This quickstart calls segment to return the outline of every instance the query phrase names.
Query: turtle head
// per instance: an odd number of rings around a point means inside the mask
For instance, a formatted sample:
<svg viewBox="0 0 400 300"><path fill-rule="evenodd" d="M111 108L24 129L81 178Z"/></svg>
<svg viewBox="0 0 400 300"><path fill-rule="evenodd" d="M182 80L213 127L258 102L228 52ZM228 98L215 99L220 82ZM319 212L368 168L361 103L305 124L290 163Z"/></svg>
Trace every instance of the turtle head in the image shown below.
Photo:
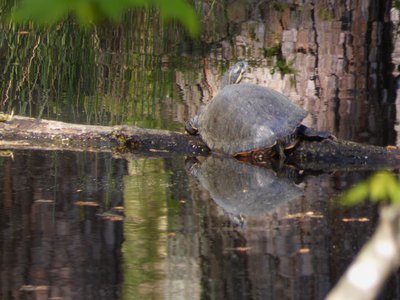
<svg viewBox="0 0 400 300"><path fill-rule="evenodd" d="M242 79L244 74L248 67L248 63L243 60L238 62L227 71L224 75L222 80L222 84L221 88L222 88L227 85L239 83Z"/></svg>

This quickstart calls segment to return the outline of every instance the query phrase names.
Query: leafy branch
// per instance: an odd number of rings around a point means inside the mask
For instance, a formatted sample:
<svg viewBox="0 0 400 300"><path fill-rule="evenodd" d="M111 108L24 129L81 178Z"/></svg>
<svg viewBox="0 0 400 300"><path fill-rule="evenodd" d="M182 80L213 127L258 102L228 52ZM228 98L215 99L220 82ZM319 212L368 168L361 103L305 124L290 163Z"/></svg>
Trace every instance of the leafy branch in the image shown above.
<svg viewBox="0 0 400 300"><path fill-rule="evenodd" d="M153 6L159 9L161 17L165 20L175 19L182 23L191 35L195 36L199 34L200 28L199 21L195 9L185 0L115 0L113 1L107 0L24 0L14 10L11 15L11 20L17 22L32 21L39 25L50 25L61 21L70 15L75 16L79 23L85 26L98 22L104 19L110 19L114 21L119 21L124 13L131 8L144 8Z"/></svg>

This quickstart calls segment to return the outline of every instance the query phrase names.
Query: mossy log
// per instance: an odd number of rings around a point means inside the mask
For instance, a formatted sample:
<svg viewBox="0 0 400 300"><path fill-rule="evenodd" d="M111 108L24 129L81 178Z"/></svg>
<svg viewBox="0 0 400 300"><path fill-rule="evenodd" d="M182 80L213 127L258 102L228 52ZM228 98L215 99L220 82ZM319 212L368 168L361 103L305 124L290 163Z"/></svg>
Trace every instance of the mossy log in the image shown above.
<svg viewBox="0 0 400 300"><path fill-rule="evenodd" d="M154 153L154 154L171 152L192 155L202 155L207 154L209 150L199 137L188 135L181 133L164 130L137 128L133 126L106 126L84 125L67 123L56 121L18 116L6 116L2 115L0 123L0 149L30 149L53 150L88 151L97 152L110 152L114 151L123 152L128 152L130 151Z"/></svg>
<svg viewBox="0 0 400 300"><path fill-rule="evenodd" d="M178 153L192 156L209 154L209 150L200 137L172 131L140 128L132 126L102 126L73 124L56 121L17 116L0 115L0 149L25 149L58 150L127 153L135 153L141 155L161 156ZM370 167L375 168L383 167L390 168L395 168L399 167L400 149L393 149L339 140L325 140L321 142L301 141L287 156L287 162L304 169L329 170L336 167L353 169Z"/></svg>

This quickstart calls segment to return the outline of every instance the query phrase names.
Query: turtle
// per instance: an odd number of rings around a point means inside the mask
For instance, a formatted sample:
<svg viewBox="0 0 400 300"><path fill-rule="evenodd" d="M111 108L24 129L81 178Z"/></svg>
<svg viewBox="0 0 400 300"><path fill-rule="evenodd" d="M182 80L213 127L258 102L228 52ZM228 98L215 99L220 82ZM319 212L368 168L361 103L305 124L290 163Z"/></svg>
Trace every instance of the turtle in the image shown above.
<svg viewBox="0 0 400 300"><path fill-rule="evenodd" d="M213 151L236 157L250 157L258 162L278 154L281 160L285 159L285 150L295 147L301 138L320 140L333 137L329 132L317 131L307 127L301 123L308 114L308 112L293 102L286 96L279 92L270 88L250 83L240 83L244 73L248 66L246 62L240 61L227 71L223 78L223 86L214 98L204 108L199 114L186 123L186 131L191 134L199 134L208 147Z"/></svg>

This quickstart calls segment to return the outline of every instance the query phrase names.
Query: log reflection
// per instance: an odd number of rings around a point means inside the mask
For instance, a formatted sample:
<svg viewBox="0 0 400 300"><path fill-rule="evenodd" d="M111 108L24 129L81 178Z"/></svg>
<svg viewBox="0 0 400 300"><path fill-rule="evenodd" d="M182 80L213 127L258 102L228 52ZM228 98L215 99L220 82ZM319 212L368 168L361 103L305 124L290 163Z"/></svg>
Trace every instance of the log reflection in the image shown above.
<svg viewBox="0 0 400 300"><path fill-rule="evenodd" d="M121 262L122 222L96 216L108 208L122 204L121 179L125 171L123 162L119 161L110 169L108 155L100 155L65 153L56 152L52 153L40 152L19 151L14 153L14 160L4 160L0 170L1 194L0 242L2 257L0 261L1 270L0 299L47 299L53 297L61 297L65 299L116 299L120 293L118 284L122 281ZM117 178L115 182L109 182L106 175L111 173ZM80 202L92 204L86 206Z"/></svg>

